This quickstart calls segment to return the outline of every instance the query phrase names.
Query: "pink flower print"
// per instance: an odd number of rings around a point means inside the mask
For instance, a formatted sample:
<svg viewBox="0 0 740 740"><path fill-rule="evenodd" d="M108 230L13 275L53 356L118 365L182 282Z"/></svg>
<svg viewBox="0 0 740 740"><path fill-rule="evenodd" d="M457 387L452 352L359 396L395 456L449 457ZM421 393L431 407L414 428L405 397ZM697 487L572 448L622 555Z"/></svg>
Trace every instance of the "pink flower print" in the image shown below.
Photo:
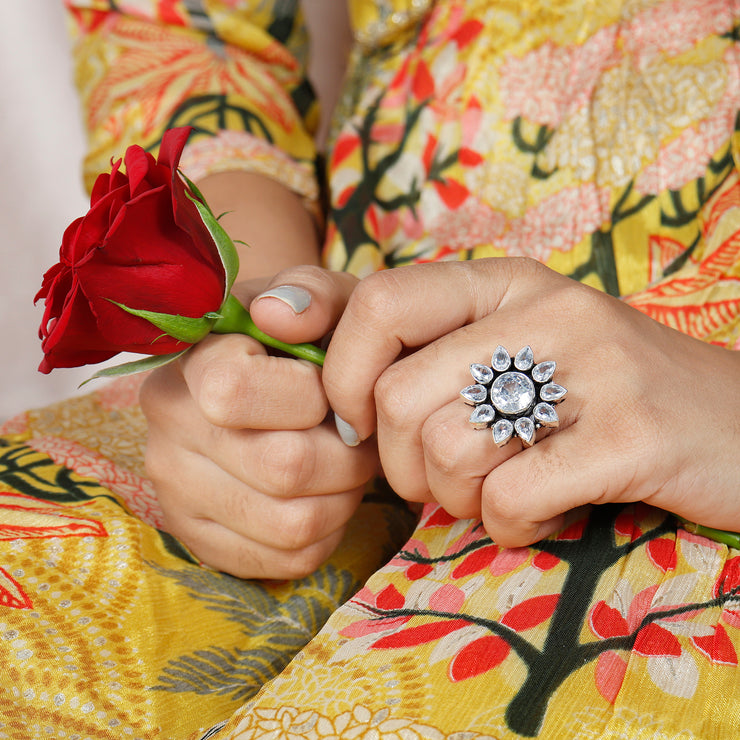
<svg viewBox="0 0 740 740"><path fill-rule="evenodd" d="M657 193L668 189L677 190L686 184L704 175L709 160L727 140L734 130L736 112L740 104L740 56L734 47L726 51L724 58L727 80L726 90L712 114L683 131L680 135L661 148L655 160L640 173L635 182L636 190L642 194Z"/></svg>
<svg viewBox="0 0 740 740"><path fill-rule="evenodd" d="M700 41L712 35L721 34L731 31L735 22L736 4L733 0L669 0L649 8L637 15L621 34L627 53L633 58L636 69L643 69L655 57L663 53L675 56L690 50Z"/></svg>
<svg viewBox="0 0 740 740"><path fill-rule="evenodd" d="M470 196L455 210L444 210L438 218L430 226L429 231L436 244L447 246L456 251L464 249L470 249L483 244L492 243L503 235L507 222L506 216L475 197Z"/></svg>
<svg viewBox="0 0 740 740"><path fill-rule="evenodd" d="M609 218L610 192L605 188L598 188L592 182L577 187L564 189L546 198L525 213L523 217L510 221L507 229L501 237L493 240L493 245L504 248L508 256L530 256L544 263L548 260L553 250L567 252L589 234L595 231Z"/></svg>
<svg viewBox="0 0 740 740"><path fill-rule="evenodd" d="M520 116L537 123L555 127L574 111L588 104L603 70L617 61L618 57L614 49L617 35L617 26L610 26L596 33L584 45L560 47L549 41L521 58L509 57L502 66L500 80L501 97L506 107L505 118L512 120Z"/></svg>

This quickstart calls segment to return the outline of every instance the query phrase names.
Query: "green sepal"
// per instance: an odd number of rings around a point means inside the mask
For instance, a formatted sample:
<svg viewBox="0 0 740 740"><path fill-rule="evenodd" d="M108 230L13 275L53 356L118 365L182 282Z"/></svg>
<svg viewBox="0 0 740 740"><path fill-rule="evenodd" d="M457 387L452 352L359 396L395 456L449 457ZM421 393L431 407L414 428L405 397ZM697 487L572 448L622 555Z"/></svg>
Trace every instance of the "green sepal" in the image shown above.
<svg viewBox="0 0 740 740"><path fill-rule="evenodd" d="M312 344L305 343L297 344L289 344L276 339L260 330L255 324L246 308L231 294L220 308L221 317L214 325L212 331L216 333L240 333L251 337L265 345L278 349L301 359L307 360L323 367L326 352Z"/></svg>
<svg viewBox="0 0 740 740"><path fill-rule="evenodd" d="M163 366L173 361L178 358L191 348L187 348L179 352L163 355L148 356L142 359L124 363L99 370L88 379L82 382L79 387L83 386L94 379L101 378L120 377L150 370Z"/></svg>
<svg viewBox="0 0 740 740"><path fill-rule="evenodd" d="M125 305L109 299L115 305L130 314L144 319L148 321L167 335L173 338L188 344L195 344L205 337L211 330L219 315L209 313L201 317L190 317L150 311L142 309L134 309Z"/></svg>
<svg viewBox="0 0 740 740"><path fill-rule="evenodd" d="M223 300L227 299L239 270L239 257L234 243L211 210L202 194L195 184L181 172L178 172L194 195L186 191L186 196L192 201L199 213L215 244L225 272L225 284Z"/></svg>

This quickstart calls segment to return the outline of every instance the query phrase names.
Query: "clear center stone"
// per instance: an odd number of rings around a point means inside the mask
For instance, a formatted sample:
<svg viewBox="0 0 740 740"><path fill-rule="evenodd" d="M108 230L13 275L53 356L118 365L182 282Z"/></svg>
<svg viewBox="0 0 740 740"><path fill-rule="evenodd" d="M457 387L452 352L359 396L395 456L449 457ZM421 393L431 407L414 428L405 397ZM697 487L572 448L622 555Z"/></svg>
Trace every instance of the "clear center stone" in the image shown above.
<svg viewBox="0 0 740 740"><path fill-rule="evenodd" d="M492 384L490 394L492 403L497 410L503 414L517 414L526 411L531 405L535 398L535 388L533 383L526 375L516 372L506 372L499 376Z"/></svg>

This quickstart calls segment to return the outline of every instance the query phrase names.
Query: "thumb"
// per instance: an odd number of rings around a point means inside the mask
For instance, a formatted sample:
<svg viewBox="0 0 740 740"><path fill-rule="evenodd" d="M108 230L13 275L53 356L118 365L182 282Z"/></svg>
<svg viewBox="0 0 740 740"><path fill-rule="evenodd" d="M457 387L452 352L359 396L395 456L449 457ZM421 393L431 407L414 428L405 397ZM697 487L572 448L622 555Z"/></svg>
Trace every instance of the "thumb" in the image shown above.
<svg viewBox="0 0 740 740"><path fill-rule="evenodd" d="M252 318L261 330L283 341L293 343L318 341L334 329L357 282L355 277L347 273L330 271L314 266L300 266L283 270L270 280L266 289L252 300L249 308Z"/></svg>

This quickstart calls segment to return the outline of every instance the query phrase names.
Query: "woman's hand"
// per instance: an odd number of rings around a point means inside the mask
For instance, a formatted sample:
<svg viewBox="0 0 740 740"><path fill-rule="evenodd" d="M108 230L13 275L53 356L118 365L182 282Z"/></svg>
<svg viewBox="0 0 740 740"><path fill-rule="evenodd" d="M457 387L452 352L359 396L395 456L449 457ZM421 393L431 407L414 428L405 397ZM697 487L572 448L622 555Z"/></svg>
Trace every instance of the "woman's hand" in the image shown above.
<svg viewBox="0 0 740 740"><path fill-rule="evenodd" d="M321 564L339 544L346 524L360 502L366 482L377 472L377 453L373 442L350 448L342 442L331 419L326 419L329 408L321 381L321 369L305 361L268 355L262 344L241 335L210 336L178 361L153 372L142 387L141 400L149 425L146 463L165 517L165 528L184 542L206 564L241 577L295 578L308 574ZM356 281L347 275L307 267L285 270L266 285L243 284L235 293L248 304L260 289L268 291L250 302L254 321L266 332L288 342L316 341L333 328Z"/></svg>
<svg viewBox="0 0 740 740"><path fill-rule="evenodd" d="M365 439L376 430L382 467L393 490L411 501L438 500L449 513L462 518L482 517L487 532L502 546L523 546L551 534L563 525L564 513L586 504L643 500L697 522L722 529L740 529L740 478L737 452L740 447L740 355L693 339L658 323L617 300L526 259L494 259L463 263L443 263L400 268L372 275L356 288L333 336L323 373L330 406ZM471 411L458 392L472 382L469 363L490 364L492 352L500 343L513 354L530 344L536 361L556 360L555 382L568 388L568 398L557 408L561 426L548 434L540 428L535 446L523 450L518 438L497 449L489 432L475 431L467 420Z"/></svg>

